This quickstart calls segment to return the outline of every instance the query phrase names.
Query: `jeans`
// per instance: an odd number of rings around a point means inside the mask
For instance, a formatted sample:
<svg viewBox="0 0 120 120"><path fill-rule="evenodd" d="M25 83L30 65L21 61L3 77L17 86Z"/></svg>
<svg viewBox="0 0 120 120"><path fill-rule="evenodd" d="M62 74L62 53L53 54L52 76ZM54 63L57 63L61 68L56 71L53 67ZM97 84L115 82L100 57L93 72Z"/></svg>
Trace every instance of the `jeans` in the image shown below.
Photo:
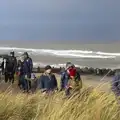
<svg viewBox="0 0 120 120"><path fill-rule="evenodd" d="M29 91L31 88L31 81L27 80L25 77L25 75L21 75L23 76L20 76L20 82L22 86L23 90L25 90Z"/></svg>
<svg viewBox="0 0 120 120"><path fill-rule="evenodd" d="M23 78L22 77L24 77L22 75L19 75L19 78L18 78L18 85L20 87L20 89L23 89L23 84L22 84L22 80ZM22 88L21 88L22 87Z"/></svg>

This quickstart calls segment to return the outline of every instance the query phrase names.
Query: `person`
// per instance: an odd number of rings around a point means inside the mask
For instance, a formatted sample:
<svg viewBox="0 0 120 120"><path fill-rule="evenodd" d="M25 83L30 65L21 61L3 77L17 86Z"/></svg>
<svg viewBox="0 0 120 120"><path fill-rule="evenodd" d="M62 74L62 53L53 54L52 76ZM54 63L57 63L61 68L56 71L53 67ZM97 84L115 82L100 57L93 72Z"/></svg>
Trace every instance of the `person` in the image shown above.
<svg viewBox="0 0 120 120"><path fill-rule="evenodd" d="M77 87L82 88L82 82L80 74L75 67L75 65L73 63L69 69L70 78L74 81L74 87L76 88Z"/></svg>
<svg viewBox="0 0 120 120"><path fill-rule="evenodd" d="M24 75L23 68L23 61L22 60L18 60L17 70L16 73L18 77L18 86L21 90L22 89L24 88L23 83L24 76L22 75Z"/></svg>
<svg viewBox="0 0 120 120"><path fill-rule="evenodd" d="M61 72L61 79L60 88L61 86L60 91L61 91L65 90L66 96L69 94L69 89L67 89L67 85L70 78L69 74L67 70L67 69Z"/></svg>
<svg viewBox="0 0 120 120"><path fill-rule="evenodd" d="M82 88L82 82L79 72L78 72L73 64L69 62L69 63L70 64L66 63L66 70L63 71L61 75L61 87L60 91L65 90L65 95L68 96L70 95L70 90L74 88L75 89L77 90L78 89Z"/></svg>
<svg viewBox="0 0 120 120"><path fill-rule="evenodd" d="M4 59L3 63L2 63L4 68L5 82L7 83L9 79L9 82L12 82L13 85L14 81L14 76L16 69L17 64L17 60L15 56L14 52L10 52L10 56L9 56L5 59Z"/></svg>
<svg viewBox="0 0 120 120"><path fill-rule="evenodd" d="M31 80L32 84L31 89L32 93L34 93L36 91L38 83L38 79L35 74L36 73L32 73L31 76Z"/></svg>
<svg viewBox="0 0 120 120"><path fill-rule="evenodd" d="M118 71L117 69L114 77L113 77L111 85L111 88L117 98L120 97L120 69L118 69Z"/></svg>
<svg viewBox="0 0 120 120"><path fill-rule="evenodd" d="M6 61L6 59L4 57L3 60L1 64L2 71L2 75L6 74L5 73Z"/></svg>
<svg viewBox="0 0 120 120"><path fill-rule="evenodd" d="M55 90L58 90L57 81L55 76L52 72L52 69L50 65L47 65L45 68L45 72L40 76L39 81L39 87L42 93L49 93L47 94L55 92Z"/></svg>
<svg viewBox="0 0 120 120"><path fill-rule="evenodd" d="M31 73L31 77L30 78L26 78L27 81L31 82L31 89L30 87L31 93L34 93L36 91L37 87L37 78L35 74L36 73ZM24 83L23 82L23 84L24 84Z"/></svg>
<svg viewBox="0 0 120 120"><path fill-rule="evenodd" d="M31 78L31 74L33 69L33 64L32 60L29 56L27 52L26 51L23 55L23 77L24 79L23 80L24 84L23 82L24 90L25 92L29 92L30 89L31 91L31 81L29 79Z"/></svg>

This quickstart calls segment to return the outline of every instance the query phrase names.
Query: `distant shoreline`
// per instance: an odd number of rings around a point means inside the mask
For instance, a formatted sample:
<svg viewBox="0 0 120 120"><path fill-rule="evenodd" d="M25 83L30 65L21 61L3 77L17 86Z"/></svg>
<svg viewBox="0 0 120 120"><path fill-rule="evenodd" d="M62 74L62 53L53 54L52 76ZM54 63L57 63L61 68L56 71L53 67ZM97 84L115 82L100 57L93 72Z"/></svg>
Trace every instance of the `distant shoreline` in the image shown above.
<svg viewBox="0 0 120 120"><path fill-rule="evenodd" d="M101 76L105 76L105 75L109 76L113 76L115 74L116 68L115 70L107 69L101 69L97 68L99 69L89 68L85 67L87 68L76 68L78 72L82 75L90 75ZM39 67L38 68L34 68L33 71L33 72L38 73L43 73L45 71L44 67L40 67L42 68ZM60 74L62 71L63 73L63 68L62 67L60 68L54 68L53 66L52 71L53 73Z"/></svg>

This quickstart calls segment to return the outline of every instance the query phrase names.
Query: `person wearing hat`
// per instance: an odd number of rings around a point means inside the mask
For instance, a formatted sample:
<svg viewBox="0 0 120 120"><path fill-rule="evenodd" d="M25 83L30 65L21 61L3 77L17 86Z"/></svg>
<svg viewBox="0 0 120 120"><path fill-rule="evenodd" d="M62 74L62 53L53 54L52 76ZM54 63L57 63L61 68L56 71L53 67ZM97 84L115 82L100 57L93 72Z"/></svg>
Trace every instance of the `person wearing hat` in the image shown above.
<svg viewBox="0 0 120 120"><path fill-rule="evenodd" d="M10 57L9 55L6 59L5 66L4 70L5 68L5 82L8 82L8 79L10 83L11 81L13 85L14 81L14 75L16 70L17 64L17 60L15 56L14 52L10 52Z"/></svg>
<svg viewBox="0 0 120 120"><path fill-rule="evenodd" d="M81 87L82 89L82 83L81 78L79 73L76 69L74 65L74 63L73 65L70 61L69 63L66 63L66 70L62 72L61 77L61 87L60 91L65 90L65 92L66 96L70 95L70 91L72 88L76 88L78 85L80 89Z"/></svg>
<svg viewBox="0 0 120 120"><path fill-rule="evenodd" d="M45 72L40 76L39 81L39 87L41 90L41 92L45 93L49 93L53 92L58 89L57 82L55 75L52 73L52 69L50 65L47 65L45 68Z"/></svg>
<svg viewBox="0 0 120 120"><path fill-rule="evenodd" d="M33 69L33 64L32 60L29 56L27 52L26 51L23 55L23 66L24 80L23 79L24 87L24 91L29 92L29 91L31 88L31 81L27 80L31 78L31 74Z"/></svg>

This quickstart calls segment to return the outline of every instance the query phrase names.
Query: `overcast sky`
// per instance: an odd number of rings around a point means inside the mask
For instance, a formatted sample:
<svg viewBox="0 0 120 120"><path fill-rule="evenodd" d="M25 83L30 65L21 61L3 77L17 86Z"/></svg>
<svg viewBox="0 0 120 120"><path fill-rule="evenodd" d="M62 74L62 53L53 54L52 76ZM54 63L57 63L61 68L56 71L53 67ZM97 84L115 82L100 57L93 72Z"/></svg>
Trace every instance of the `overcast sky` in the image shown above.
<svg viewBox="0 0 120 120"><path fill-rule="evenodd" d="M105 41L109 41L120 40L120 0L0 0L0 40L54 40L71 40L88 41L92 40L101 41L99 40Z"/></svg>

